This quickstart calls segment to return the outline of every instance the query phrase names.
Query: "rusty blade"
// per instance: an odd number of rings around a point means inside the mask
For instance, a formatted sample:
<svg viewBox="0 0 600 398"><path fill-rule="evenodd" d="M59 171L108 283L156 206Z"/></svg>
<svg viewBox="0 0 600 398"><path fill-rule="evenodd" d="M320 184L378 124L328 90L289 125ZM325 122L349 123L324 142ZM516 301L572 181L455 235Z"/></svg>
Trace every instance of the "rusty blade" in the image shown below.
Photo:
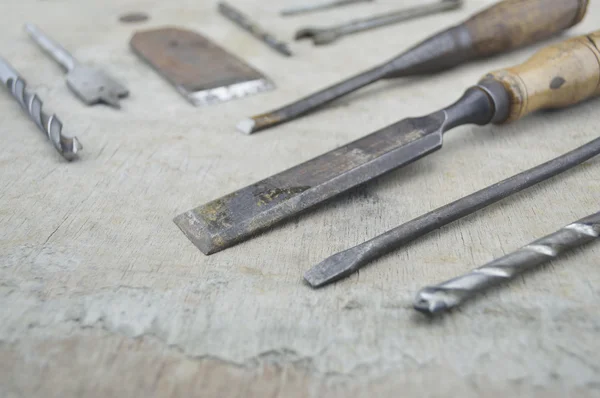
<svg viewBox="0 0 600 398"><path fill-rule="evenodd" d="M134 52L174 86L176 90L195 106L210 105L244 97L273 89L274 85L271 81L258 71L223 49L212 41L196 32L172 27L166 27L136 32L131 39L130 44Z"/></svg>
<svg viewBox="0 0 600 398"><path fill-rule="evenodd" d="M208 255L222 250L249 237L254 234L315 205L396 168L414 161L442 147L442 129L445 119L445 112L438 112L427 117L404 120L314 159L176 217L174 221L189 239L204 253Z"/></svg>

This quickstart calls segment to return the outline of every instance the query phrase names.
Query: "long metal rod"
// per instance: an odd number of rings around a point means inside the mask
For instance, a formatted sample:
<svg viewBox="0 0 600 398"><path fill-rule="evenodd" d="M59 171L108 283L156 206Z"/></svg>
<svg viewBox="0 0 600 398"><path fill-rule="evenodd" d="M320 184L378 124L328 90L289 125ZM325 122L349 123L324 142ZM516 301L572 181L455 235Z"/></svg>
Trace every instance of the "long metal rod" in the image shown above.
<svg viewBox="0 0 600 398"><path fill-rule="evenodd" d="M429 314L439 313L455 308L478 294L495 286L513 280L524 273L552 260L563 254L567 251L594 241L600 237L600 211L565 227L516 251L489 263L466 274L434 286L426 287L417 293L414 303L414 309Z"/></svg>
<svg viewBox="0 0 600 398"><path fill-rule="evenodd" d="M313 27L302 28L298 30L295 36L295 40L307 39L311 39L315 45L324 45L329 44L344 36L394 24L410 20L460 8L463 4L463 0L438 0L438 1L422 4L411 7L407 7L394 11L365 18L352 20L348 22L333 26L323 28Z"/></svg>
<svg viewBox="0 0 600 398"><path fill-rule="evenodd" d="M292 53L287 44L279 40L271 34L267 32L257 24L253 22L244 14L230 5L224 2L220 2L218 5L219 12L224 16L276 51L285 56L292 56Z"/></svg>
<svg viewBox="0 0 600 398"><path fill-rule="evenodd" d="M300 6L296 6L283 9L280 13L280 15L285 16L290 16L302 14L312 12L319 11L352 4L368 2L372 2L374 0L332 0L334 1L329 1L314 3L304 4Z"/></svg>
<svg viewBox="0 0 600 398"><path fill-rule="evenodd" d="M347 250L333 255L308 271L305 275L305 279L312 287L320 287L350 275L370 262L410 242L450 223L462 218L514 194L566 171L600 154L600 137L566 154L465 197L428 213L383 234L371 240Z"/></svg>

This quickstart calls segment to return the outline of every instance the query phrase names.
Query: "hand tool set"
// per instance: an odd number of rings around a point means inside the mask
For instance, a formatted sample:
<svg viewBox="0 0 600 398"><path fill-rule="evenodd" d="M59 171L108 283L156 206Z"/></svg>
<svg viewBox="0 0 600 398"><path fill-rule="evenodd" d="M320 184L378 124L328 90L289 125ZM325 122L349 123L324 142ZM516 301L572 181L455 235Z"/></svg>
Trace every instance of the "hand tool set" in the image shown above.
<svg viewBox="0 0 600 398"><path fill-rule="evenodd" d="M425 116L405 119L299 165L177 216L174 221L184 234L205 254L212 254L232 246L276 224L395 169L405 166L442 148L445 133L461 125L503 124L516 121L535 111L568 107L600 94L600 31L546 46L521 65L488 73L451 105ZM244 120L237 125L238 130L250 134L299 118L334 100L379 80L437 73L468 62L501 54L554 36L579 23L585 16L589 0L503 0L473 16L464 22L437 33L387 62L277 110ZM193 105L214 104L270 90L276 87L270 79L201 34L176 27L163 27L134 33L130 42L131 50L168 81ZM329 257L305 274L306 283L316 288L346 277L372 261L401 247L405 244L512 195L547 180L600 155L599 138L572 151L421 216L362 244ZM554 258L566 251L597 239L600 233L600 213L596 213L467 274L419 292L414 303L415 309L425 313L438 313L453 308L482 291L509 280ZM60 45L28 23L25 28L35 42L67 71L67 86L86 104L104 103L116 108L129 91L122 84L98 69L82 65ZM0 57L0 79L28 115L47 136L58 152L67 160L75 159L82 148L77 138L63 137L61 120L42 111L42 100L27 91L25 82L5 60ZM327 44L345 35L439 12L457 9L463 6L464 0L441 0L366 19L359 19L331 28L305 28L298 31L296 39L311 38L315 44ZM288 57L293 54L288 45L264 30L230 5L220 2L218 12L278 52ZM374 0L332 0L283 10L280 14L288 16Z"/></svg>

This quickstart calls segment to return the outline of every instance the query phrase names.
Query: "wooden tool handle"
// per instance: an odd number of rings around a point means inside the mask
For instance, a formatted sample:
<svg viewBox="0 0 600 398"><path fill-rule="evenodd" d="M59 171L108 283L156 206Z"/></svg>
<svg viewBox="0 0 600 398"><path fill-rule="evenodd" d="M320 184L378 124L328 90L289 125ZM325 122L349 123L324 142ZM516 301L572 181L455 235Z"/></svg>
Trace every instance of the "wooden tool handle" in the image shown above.
<svg viewBox="0 0 600 398"><path fill-rule="evenodd" d="M510 98L509 113L508 119L503 122L515 121L536 110L566 107L580 102L596 95L600 95L600 30L591 34L570 39L543 49L538 52L525 63L515 67L494 72L486 76L502 83Z"/></svg>
<svg viewBox="0 0 600 398"><path fill-rule="evenodd" d="M486 57L536 42L567 29L580 22L585 15L589 0L504 0L467 20L464 24L470 34L474 51L478 57Z"/></svg>

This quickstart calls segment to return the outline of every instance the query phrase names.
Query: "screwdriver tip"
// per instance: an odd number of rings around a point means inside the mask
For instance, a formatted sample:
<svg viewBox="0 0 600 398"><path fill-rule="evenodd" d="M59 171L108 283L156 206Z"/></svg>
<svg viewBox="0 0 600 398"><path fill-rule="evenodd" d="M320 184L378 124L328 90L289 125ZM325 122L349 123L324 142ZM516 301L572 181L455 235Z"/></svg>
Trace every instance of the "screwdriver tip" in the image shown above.
<svg viewBox="0 0 600 398"><path fill-rule="evenodd" d="M306 272L304 276L305 281L313 288L319 288L343 278L355 272L362 264L360 257L353 248L336 254L326 259Z"/></svg>
<svg viewBox="0 0 600 398"><path fill-rule="evenodd" d="M255 132L255 128L256 124L255 120L251 118L248 118L241 121L236 125L236 129L241 132L245 134L249 135Z"/></svg>

